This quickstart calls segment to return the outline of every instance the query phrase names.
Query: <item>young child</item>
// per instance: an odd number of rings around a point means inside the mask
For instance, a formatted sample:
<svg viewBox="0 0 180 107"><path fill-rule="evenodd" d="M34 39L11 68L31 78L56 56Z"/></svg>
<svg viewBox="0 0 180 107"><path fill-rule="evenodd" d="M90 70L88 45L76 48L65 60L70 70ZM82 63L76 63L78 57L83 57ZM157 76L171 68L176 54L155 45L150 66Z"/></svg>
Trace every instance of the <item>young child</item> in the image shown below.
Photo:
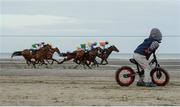
<svg viewBox="0 0 180 107"><path fill-rule="evenodd" d="M134 58L140 65L144 70L144 75L140 76L138 83L137 81L137 86L142 86L153 87L157 86L151 81L150 73L151 69L149 63L149 61L148 60L152 53L156 51L159 46L159 43L161 43L162 37L162 35L159 29L155 28L153 28L150 33L150 34L149 38L146 38L142 44L141 44L135 49L133 57L134 57Z"/></svg>

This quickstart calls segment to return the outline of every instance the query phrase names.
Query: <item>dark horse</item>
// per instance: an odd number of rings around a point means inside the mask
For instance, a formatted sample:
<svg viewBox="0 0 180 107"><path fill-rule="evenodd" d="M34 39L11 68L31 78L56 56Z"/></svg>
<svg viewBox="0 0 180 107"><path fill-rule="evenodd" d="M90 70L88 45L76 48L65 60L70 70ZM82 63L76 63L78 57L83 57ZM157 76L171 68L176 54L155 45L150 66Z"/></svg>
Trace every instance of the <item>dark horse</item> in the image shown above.
<svg viewBox="0 0 180 107"><path fill-rule="evenodd" d="M85 55L86 56L84 56L87 61L89 61L88 65L91 65L91 62L93 62L93 65L97 65L97 68L99 64L96 60L96 56L97 57L99 52L103 50L99 47L97 47L93 49L88 51Z"/></svg>
<svg viewBox="0 0 180 107"><path fill-rule="evenodd" d="M42 62L40 63L48 65L44 62L44 58L45 59L48 52L51 48L51 47L48 43L47 45L43 45L45 46L41 48L34 54L28 49L26 49L22 51L17 51L12 54L11 58L15 56L23 56L25 58L26 62L28 65L33 64L34 68L36 68L35 64L37 64L37 62ZM33 58L35 61L32 61Z"/></svg>
<svg viewBox="0 0 180 107"><path fill-rule="evenodd" d="M62 56L66 58L62 59L64 60L59 63L60 64L61 64L66 61L68 61L74 59L73 61L78 64L82 64L87 66L91 69L92 68L88 65L87 61L84 56L85 56L86 52L83 50L80 50L71 52L63 53L62 52Z"/></svg>
<svg viewBox="0 0 180 107"><path fill-rule="evenodd" d="M100 47L97 47L93 49L88 51L87 52L83 50L75 51L71 53L70 52L61 54L67 58L63 58L65 59L59 63L62 63L66 61L70 61L68 60L74 59L74 62L79 65L82 64L85 66L85 65L89 67L91 70L91 66L90 68L89 64L90 66L93 61L93 65L97 65L98 67L98 61L97 63L96 58L97 56L99 51L102 50Z"/></svg>
<svg viewBox="0 0 180 107"><path fill-rule="evenodd" d="M113 45L111 46L106 49L103 50L103 52L102 50L100 54L98 54L98 57L102 59L100 63L101 65L105 65L108 64L107 58L109 57L109 56L113 51L118 52L120 51ZM107 62L103 64L104 61Z"/></svg>

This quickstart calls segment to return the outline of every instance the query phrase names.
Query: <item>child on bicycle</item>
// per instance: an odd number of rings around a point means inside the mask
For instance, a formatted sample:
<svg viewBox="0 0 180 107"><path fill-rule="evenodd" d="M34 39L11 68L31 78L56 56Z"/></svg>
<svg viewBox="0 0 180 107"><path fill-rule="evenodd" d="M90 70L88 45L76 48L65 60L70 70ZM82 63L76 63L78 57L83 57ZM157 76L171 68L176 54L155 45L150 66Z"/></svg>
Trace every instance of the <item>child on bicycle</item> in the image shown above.
<svg viewBox="0 0 180 107"><path fill-rule="evenodd" d="M159 46L159 43L161 43L162 37L162 35L159 29L155 28L153 28L150 33L150 34L149 38L147 38L135 49L133 57L143 69L144 70L144 74L140 76L138 83L137 81L137 86L156 87L154 86L156 86L151 80L150 74L151 68L149 64L149 61L148 60L153 52L155 52Z"/></svg>

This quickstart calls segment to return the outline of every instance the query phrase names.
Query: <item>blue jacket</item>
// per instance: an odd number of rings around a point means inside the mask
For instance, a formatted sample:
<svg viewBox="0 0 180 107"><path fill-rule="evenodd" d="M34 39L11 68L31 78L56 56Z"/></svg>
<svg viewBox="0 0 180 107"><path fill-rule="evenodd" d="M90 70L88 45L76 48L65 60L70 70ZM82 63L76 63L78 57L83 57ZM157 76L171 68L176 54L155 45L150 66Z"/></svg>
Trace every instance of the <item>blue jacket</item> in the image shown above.
<svg viewBox="0 0 180 107"><path fill-rule="evenodd" d="M158 40L156 40L152 38L149 38L145 39L143 43L138 46L135 50L134 53L136 53L146 56L147 59L149 59L149 58L153 52L155 52L159 45L157 41ZM148 53L147 51L148 49Z"/></svg>

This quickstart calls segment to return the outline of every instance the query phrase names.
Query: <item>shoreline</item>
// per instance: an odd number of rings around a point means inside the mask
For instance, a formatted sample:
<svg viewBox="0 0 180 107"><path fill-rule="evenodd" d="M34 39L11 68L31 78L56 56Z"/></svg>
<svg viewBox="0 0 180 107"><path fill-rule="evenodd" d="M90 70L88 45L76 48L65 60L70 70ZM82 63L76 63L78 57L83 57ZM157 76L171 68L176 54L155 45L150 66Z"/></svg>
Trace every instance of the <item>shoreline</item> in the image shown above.
<svg viewBox="0 0 180 107"><path fill-rule="evenodd" d="M0 59L0 68L3 69L33 69L33 66L31 65L29 66L27 65L25 60L23 59ZM108 62L110 62L106 65L101 65L98 67L93 67L93 69L99 69L103 70L102 69L106 70L106 69L110 70L111 69L115 70L123 66L127 66L134 67L136 66L128 60L130 59L108 59ZM83 69L83 66L81 65L77 66L77 64L75 64L72 60L70 61L65 62L62 64L57 64L55 61L53 65L48 64L48 68L46 69ZM161 66L162 67L169 70L170 69L179 69L180 71L180 60L178 59L165 59L167 60L161 59L161 60L159 59L158 61ZM41 66L37 65L37 69L43 69L47 67L45 65ZM58 59L58 61L62 61L62 59ZM98 60L96 61L100 62L100 60ZM86 68L88 69L87 66Z"/></svg>

